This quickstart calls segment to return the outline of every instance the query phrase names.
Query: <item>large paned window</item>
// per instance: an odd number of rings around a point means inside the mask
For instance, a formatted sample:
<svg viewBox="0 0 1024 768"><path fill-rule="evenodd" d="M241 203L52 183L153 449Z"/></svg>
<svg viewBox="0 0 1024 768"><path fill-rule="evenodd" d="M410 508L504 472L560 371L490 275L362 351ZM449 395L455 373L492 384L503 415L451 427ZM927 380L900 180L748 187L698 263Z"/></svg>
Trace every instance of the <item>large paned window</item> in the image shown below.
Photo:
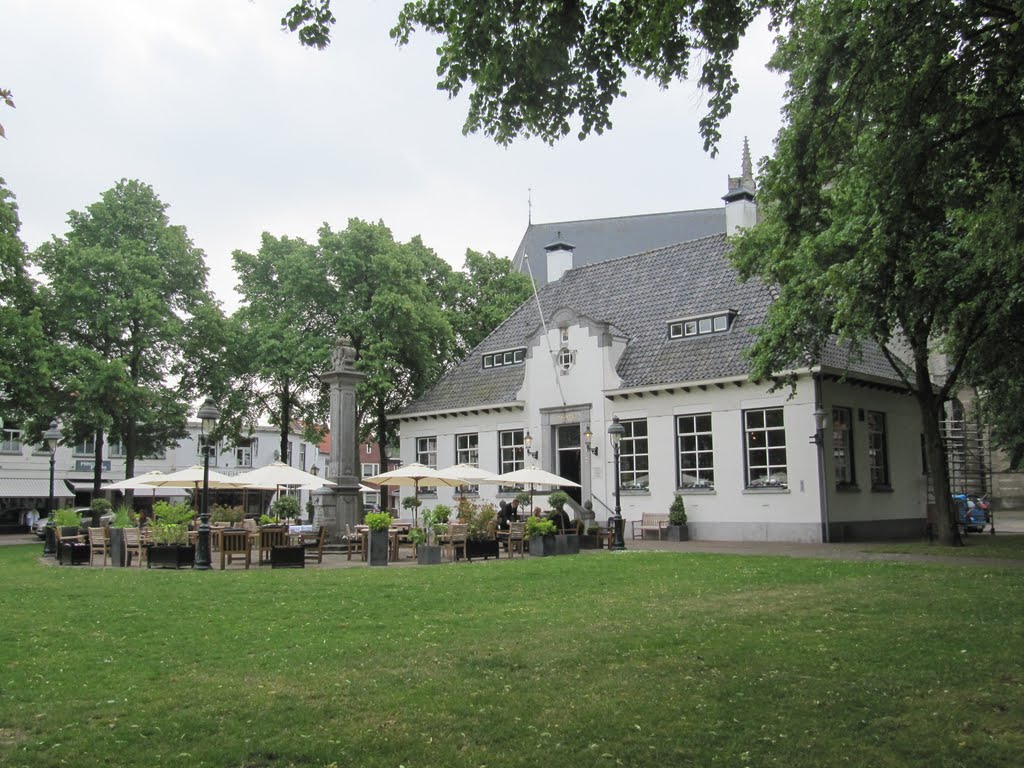
<svg viewBox="0 0 1024 768"><path fill-rule="evenodd" d="M622 490L638 490L647 491L649 484L649 447L647 423L646 419L636 419L620 421L625 430L620 443L620 486Z"/></svg>
<svg viewBox="0 0 1024 768"><path fill-rule="evenodd" d="M478 433L469 433L465 434L460 434L455 436L455 445L456 449L455 464L463 464L475 467L479 467L478 437ZM460 493L478 493L479 489L477 485L460 486Z"/></svg>
<svg viewBox="0 0 1024 768"><path fill-rule="evenodd" d="M745 453L746 457L746 487L751 488L788 488L787 460L783 408L777 408L744 410Z"/></svg>
<svg viewBox="0 0 1024 768"><path fill-rule="evenodd" d="M710 413L677 416L676 421L678 466L677 485L678 489L714 488L714 472L713 439Z"/></svg>
<svg viewBox="0 0 1024 768"><path fill-rule="evenodd" d="M379 464L375 463L361 463L361 477L365 478L374 476L379 474Z"/></svg>
<svg viewBox="0 0 1024 768"><path fill-rule="evenodd" d="M524 431L520 429L499 432L499 456L498 475L524 468ZM501 492L519 490L514 486L498 486Z"/></svg>
<svg viewBox="0 0 1024 768"><path fill-rule="evenodd" d="M853 456L852 409L843 407L832 407L832 450L835 480L837 487L853 486L855 482Z"/></svg>
<svg viewBox="0 0 1024 768"><path fill-rule="evenodd" d="M239 438L235 451L236 465L239 467L253 467L253 457L256 452L257 446L257 438Z"/></svg>
<svg viewBox="0 0 1024 768"><path fill-rule="evenodd" d="M416 461L428 467L437 469L437 436L417 437L416 448ZM436 486L427 486L421 485L419 490L421 494L436 494Z"/></svg>
<svg viewBox="0 0 1024 768"><path fill-rule="evenodd" d="M80 456L91 457L95 455L96 444L94 435L78 442L72 447L73 455L77 457Z"/></svg>
<svg viewBox="0 0 1024 768"><path fill-rule="evenodd" d="M211 441L204 435L197 435L197 455L203 457L207 444L209 447L209 466L217 466L217 461L220 451L219 444Z"/></svg>
<svg viewBox="0 0 1024 768"><path fill-rule="evenodd" d="M884 413L868 411L866 416L869 456L870 476L872 488L890 488L890 483L887 449L886 419Z"/></svg>
<svg viewBox="0 0 1024 768"><path fill-rule="evenodd" d="M0 453L21 453L22 445L22 431L17 428L5 428L0 433Z"/></svg>
<svg viewBox="0 0 1024 768"><path fill-rule="evenodd" d="M127 449L121 441L113 441L107 443L106 450L107 456L110 458L127 458Z"/></svg>

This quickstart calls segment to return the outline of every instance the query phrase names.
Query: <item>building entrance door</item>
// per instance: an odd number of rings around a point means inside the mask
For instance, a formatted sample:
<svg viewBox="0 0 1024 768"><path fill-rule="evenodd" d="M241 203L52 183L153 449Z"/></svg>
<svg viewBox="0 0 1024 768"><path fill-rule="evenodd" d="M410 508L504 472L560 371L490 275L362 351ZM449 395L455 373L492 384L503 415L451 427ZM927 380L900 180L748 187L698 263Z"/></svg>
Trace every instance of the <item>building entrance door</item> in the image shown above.
<svg viewBox="0 0 1024 768"><path fill-rule="evenodd" d="M566 479L581 484L581 466L582 462L580 424L570 424L568 425L561 425L556 428L557 474ZM578 504L582 504L582 489L578 487L568 487L563 489Z"/></svg>

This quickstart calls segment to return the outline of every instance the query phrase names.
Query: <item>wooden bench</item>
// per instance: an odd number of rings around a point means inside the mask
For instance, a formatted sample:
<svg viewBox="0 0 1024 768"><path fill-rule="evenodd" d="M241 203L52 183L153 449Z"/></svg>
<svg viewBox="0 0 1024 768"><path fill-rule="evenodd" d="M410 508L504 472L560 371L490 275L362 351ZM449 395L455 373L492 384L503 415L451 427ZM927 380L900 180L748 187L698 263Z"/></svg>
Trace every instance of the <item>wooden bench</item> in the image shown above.
<svg viewBox="0 0 1024 768"><path fill-rule="evenodd" d="M669 515L666 513L643 513L641 521L632 521L632 537L634 540L638 538L643 539L646 532L656 533L659 540L661 539L664 531L666 531L669 524Z"/></svg>

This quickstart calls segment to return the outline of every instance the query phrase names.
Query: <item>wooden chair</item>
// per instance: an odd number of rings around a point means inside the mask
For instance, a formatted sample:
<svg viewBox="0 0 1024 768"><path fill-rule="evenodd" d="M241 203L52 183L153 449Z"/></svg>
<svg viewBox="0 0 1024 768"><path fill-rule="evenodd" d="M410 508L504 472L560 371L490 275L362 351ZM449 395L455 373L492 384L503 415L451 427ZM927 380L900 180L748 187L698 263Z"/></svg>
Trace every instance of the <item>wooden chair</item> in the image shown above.
<svg viewBox="0 0 1024 768"><path fill-rule="evenodd" d="M449 523L449 527L448 532L445 537L445 543L449 551L449 555L452 562L456 560L456 550L461 548L463 558L468 560L467 550L468 532L468 524L460 523Z"/></svg>
<svg viewBox="0 0 1024 768"><path fill-rule="evenodd" d="M302 538L302 545L304 550L305 562L311 562L322 563L323 550L327 534L327 527L321 525L316 535L304 534Z"/></svg>
<svg viewBox="0 0 1024 768"><path fill-rule="evenodd" d="M353 553L364 555L363 542L363 538L361 534L352 530L351 526L346 525L346 554L347 560L350 560Z"/></svg>
<svg viewBox="0 0 1024 768"><path fill-rule="evenodd" d="M125 554L126 558L134 554L135 563L141 568L143 559L146 551L141 529L133 527L124 529Z"/></svg>
<svg viewBox="0 0 1024 768"><path fill-rule="evenodd" d="M90 527L88 529L89 557L89 563L92 567L94 555L99 554L102 556L102 566L106 566L108 557L110 556L109 545L109 541L107 537L107 530L102 527L98 528Z"/></svg>
<svg viewBox="0 0 1024 768"><path fill-rule="evenodd" d="M508 543L508 555L511 559L517 550L521 557L525 557L525 548L524 544L525 538L525 522L510 522L507 539Z"/></svg>
<svg viewBox="0 0 1024 768"><path fill-rule="evenodd" d="M232 563L235 558L244 559L246 569L250 569L252 548L250 533L244 529L222 529L220 539L220 569L224 570L226 565Z"/></svg>
<svg viewBox="0 0 1024 768"><path fill-rule="evenodd" d="M288 545L288 530L287 526L278 526L269 525L260 527L259 534L258 565L270 564L271 553L274 546L284 546Z"/></svg>

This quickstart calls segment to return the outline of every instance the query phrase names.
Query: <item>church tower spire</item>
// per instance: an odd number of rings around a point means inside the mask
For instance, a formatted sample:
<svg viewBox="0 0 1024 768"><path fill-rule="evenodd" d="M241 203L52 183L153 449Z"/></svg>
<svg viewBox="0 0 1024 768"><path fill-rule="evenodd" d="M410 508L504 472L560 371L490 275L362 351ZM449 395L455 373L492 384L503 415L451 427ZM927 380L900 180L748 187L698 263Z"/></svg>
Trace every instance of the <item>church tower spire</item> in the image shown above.
<svg viewBox="0 0 1024 768"><path fill-rule="evenodd" d="M733 235L740 229L748 228L756 224L758 219L755 199L756 187L753 176L752 163L748 138L744 137L741 165L741 175L737 177L728 177L728 192L723 198L726 204L726 234Z"/></svg>

